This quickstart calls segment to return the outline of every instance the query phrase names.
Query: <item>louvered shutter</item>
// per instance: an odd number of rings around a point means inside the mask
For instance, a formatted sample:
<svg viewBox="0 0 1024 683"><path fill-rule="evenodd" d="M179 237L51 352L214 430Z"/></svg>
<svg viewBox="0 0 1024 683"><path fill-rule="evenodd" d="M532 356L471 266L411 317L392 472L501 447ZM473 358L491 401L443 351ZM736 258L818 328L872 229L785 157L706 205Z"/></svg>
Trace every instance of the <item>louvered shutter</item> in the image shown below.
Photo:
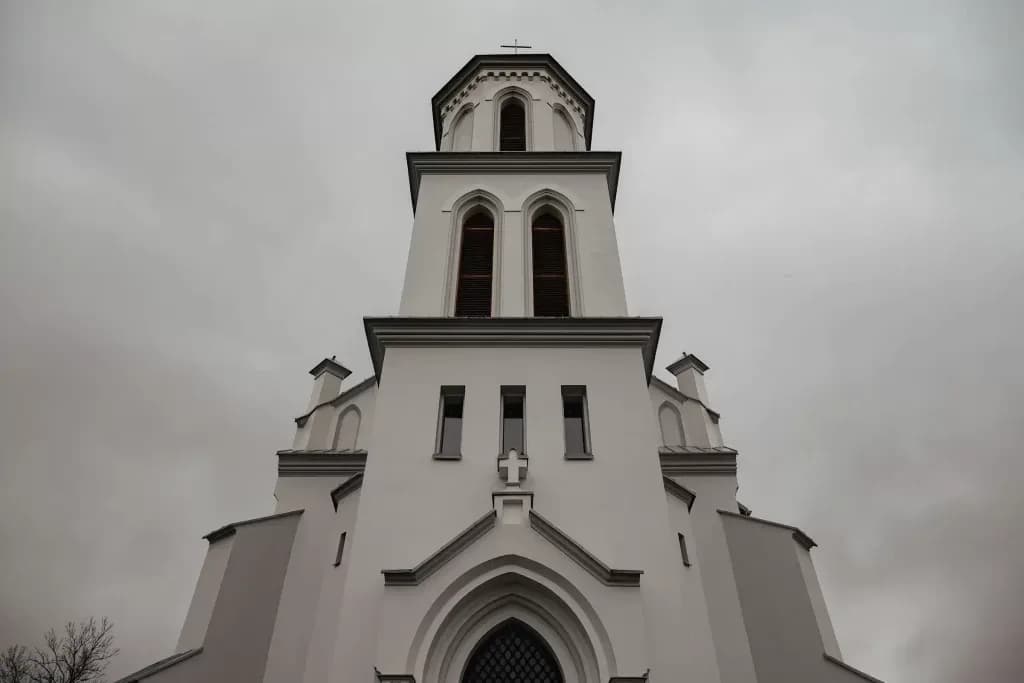
<svg viewBox="0 0 1024 683"><path fill-rule="evenodd" d="M564 229L560 221L552 214L543 214L535 219L532 228L533 282L534 316L570 316Z"/></svg>
<svg viewBox="0 0 1024 683"><path fill-rule="evenodd" d="M484 213L477 213L467 219L463 226L459 270L459 276L455 312L456 317L490 317L491 309L494 229L491 217Z"/></svg>
<svg viewBox="0 0 1024 683"><path fill-rule="evenodd" d="M500 138L499 151L526 151L526 122L525 111L522 104L518 100L513 98L508 101L501 109L500 132Z"/></svg>

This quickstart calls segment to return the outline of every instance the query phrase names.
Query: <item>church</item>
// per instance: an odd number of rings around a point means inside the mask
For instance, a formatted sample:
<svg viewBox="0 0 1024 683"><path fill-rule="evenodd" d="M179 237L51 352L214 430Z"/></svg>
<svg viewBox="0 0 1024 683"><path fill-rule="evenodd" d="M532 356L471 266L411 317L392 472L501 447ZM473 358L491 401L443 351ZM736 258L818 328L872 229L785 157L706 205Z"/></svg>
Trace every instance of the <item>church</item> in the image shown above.
<svg viewBox="0 0 1024 683"><path fill-rule="evenodd" d="M687 352L666 367L674 382L653 374L662 318L629 316L613 220L622 153L590 150L596 101L550 54L475 55L431 99L435 151L406 154L414 222L398 315L363 318L373 375L357 383L334 357L315 364L309 404L298 418L292 447L277 452L276 507L264 517L225 524L205 535L208 549L174 654L125 678L120 683L248 682L291 683L857 683L878 680L844 663L812 561L813 539L795 526L755 516L737 500L737 451L727 445L705 384L709 365Z"/></svg>

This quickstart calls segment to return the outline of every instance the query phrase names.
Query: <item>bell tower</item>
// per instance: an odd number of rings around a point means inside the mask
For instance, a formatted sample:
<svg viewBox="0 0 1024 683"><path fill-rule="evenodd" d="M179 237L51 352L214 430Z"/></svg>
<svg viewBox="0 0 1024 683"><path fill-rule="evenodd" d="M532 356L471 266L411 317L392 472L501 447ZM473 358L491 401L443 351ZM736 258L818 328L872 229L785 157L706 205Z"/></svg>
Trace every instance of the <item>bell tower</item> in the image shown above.
<svg viewBox="0 0 1024 683"><path fill-rule="evenodd" d="M613 220L613 214L621 154L590 150L595 100L548 54L474 56L432 99L436 151L406 154L415 219L400 309L402 316L479 317L559 317L626 316L626 302Z"/></svg>

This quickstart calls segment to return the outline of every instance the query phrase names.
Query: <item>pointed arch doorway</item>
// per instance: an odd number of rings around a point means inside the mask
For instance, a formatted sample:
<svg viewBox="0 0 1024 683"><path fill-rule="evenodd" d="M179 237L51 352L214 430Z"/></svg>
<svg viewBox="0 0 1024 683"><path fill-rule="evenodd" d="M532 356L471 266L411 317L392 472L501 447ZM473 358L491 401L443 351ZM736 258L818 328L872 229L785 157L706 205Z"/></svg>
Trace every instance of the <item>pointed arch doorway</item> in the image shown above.
<svg viewBox="0 0 1024 683"><path fill-rule="evenodd" d="M489 632L476 646L467 663L460 683L566 683L555 656L545 642L535 631L516 619L508 619Z"/></svg>

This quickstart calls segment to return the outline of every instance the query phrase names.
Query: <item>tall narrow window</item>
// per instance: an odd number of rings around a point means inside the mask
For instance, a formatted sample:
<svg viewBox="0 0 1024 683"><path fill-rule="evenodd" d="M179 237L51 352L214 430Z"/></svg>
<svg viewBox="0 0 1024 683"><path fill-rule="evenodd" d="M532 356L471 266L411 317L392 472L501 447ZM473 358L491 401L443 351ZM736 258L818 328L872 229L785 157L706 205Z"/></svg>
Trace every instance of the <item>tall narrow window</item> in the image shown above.
<svg viewBox="0 0 1024 683"><path fill-rule="evenodd" d="M686 544L686 540L684 535L682 533L678 533L678 537L682 560L684 566L690 568L691 564Z"/></svg>
<svg viewBox="0 0 1024 683"><path fill-rule="evenodd" d="M342 532L340 535L335 557L334 567L338 567L342 562L345 543L346 542L347 532Z"/></svg>
<svg viewBox="0 0 1024 683"><path fill-rule="evenodd" d="M589 448L586 397L585 387L576 386L562 386L563 415L566 457L570 459L589 459L591 456Z"/></svg>
<svg viewBox="0 0 1024 683"><path fill-rule="evenodd" d="M472 146L472 138L474 118L474 110L470 108L461 114L452 129L452 151L470 151Z"/></svg>
<svg viewBox="0 0 1024 683"><path fill-rule="evenodd" d="M507 454L513 447L520 453L524 453L525 443L524 402L525 398L525 387L519 386L505 386L501 387L502 397L502 455Z"/></svg>
<svg viewBox="0 0 1024 683"><path fill-rule="evenodd" d="M534 316L570 316L566 254L565 233L561 219L549 212L545 212L537 216L533 221L531 237L532 245L533 290Z"/></svg>
<svg viewBox="0 0 1024 683"><path fill-rule="evenodd" d="M526 151L526 113L522 102L514 97L509 97L502 106L500 114L500 128L499 151Z"/></svg>
<svg viewBox="0 0 1024 683"><path fill-rule="evenodd" d="M465 388L461 386L446 386L441 388L440 412L437 442L435 458L440 459L461 459L462 420Z"/></svg>
<svg viewBox="0 0 1024 683"><path fill-rule="evenodd" d="M563 110L559 109L553 110L554 136L554 145L556 151L573 151L575 148L575 134L572 124Z"/></svg>
<svg viewBox="0 0 1024 683"><path fill-rule="evenodd" d="M466 218L463 223L455 313L456 317L491 317L493 267L494 225L492 217L486 211L477 211Z"/></svg>

